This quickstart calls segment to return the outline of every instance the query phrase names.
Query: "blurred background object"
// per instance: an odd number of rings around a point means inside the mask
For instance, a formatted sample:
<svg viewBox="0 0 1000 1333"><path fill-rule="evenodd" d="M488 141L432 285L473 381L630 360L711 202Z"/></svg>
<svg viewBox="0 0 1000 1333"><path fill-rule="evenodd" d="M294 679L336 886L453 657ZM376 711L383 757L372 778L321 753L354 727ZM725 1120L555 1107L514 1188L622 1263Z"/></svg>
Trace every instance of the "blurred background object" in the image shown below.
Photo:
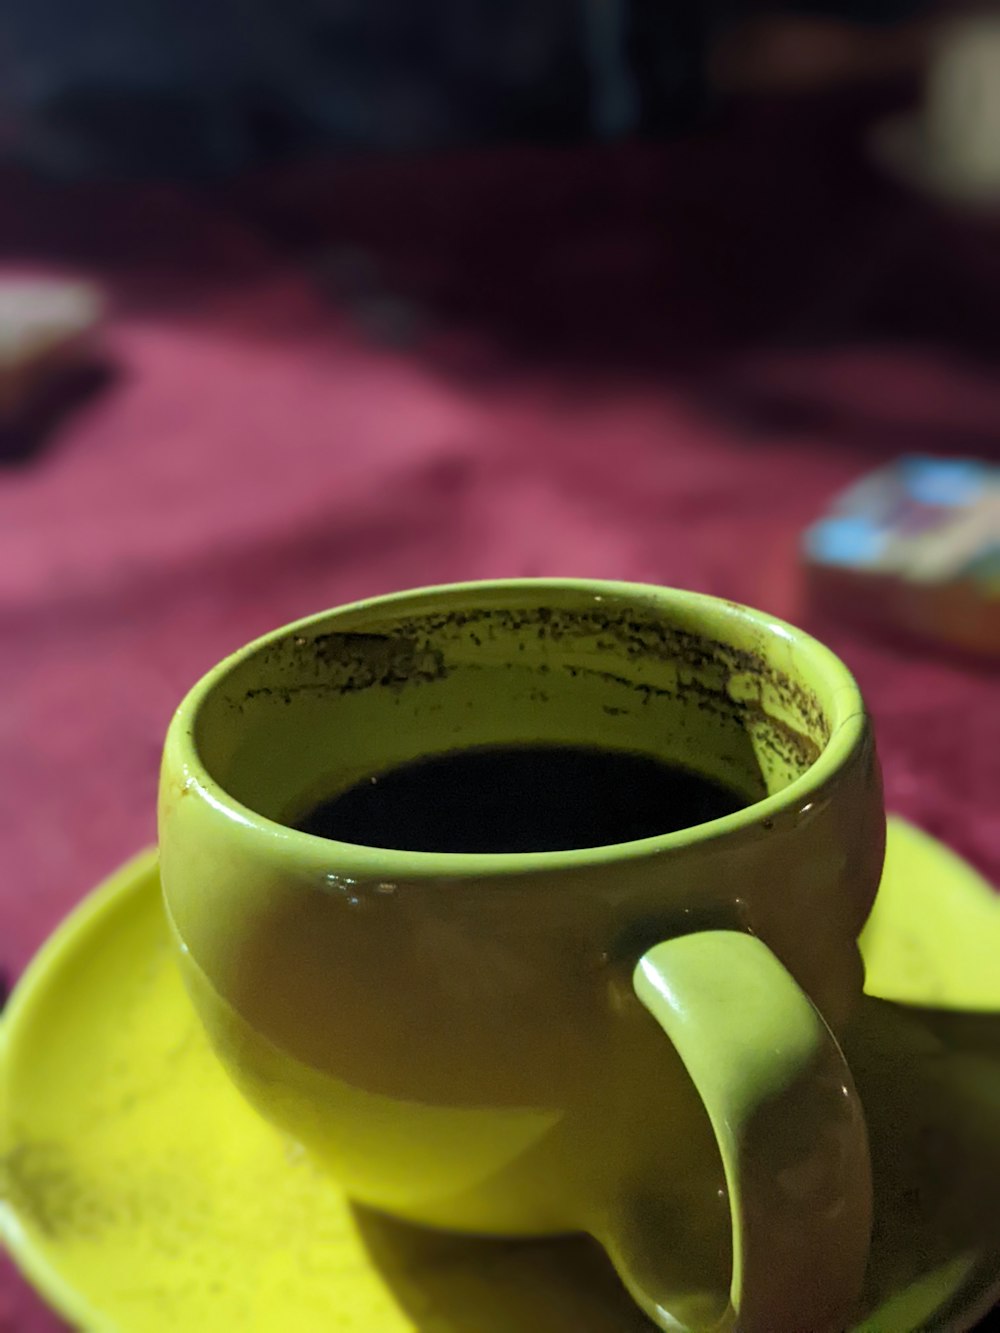
<svg viewBox="0 0 1000 1333"><path fill-rule="evenodd" d="M928 49L922 102L918 110L896 115L877 128L874 138L876 152L887 168L903 180L948 205L985 212L1000 210L1000 14L993 11L960 15L938 28Z"/></svg>
<svg viewBox="0 0 1000 1333"><path fill-rule="evenodd" d="M104 381L109 371L101 359L98 338L102 315L102 299L95 285L86 283L21 275L0 277L0 463L24 460L35 452L71 407L78 404Z"/></svg>
<svg viewBox="0 0 1000 1333"><path fill-rule="evenodd" d="M874 631L946 646L1000 662L1000 468L971 460L907 457L861 479L835 497L825 517L807 531L804 549L812 603L868 626Z"/></svg>

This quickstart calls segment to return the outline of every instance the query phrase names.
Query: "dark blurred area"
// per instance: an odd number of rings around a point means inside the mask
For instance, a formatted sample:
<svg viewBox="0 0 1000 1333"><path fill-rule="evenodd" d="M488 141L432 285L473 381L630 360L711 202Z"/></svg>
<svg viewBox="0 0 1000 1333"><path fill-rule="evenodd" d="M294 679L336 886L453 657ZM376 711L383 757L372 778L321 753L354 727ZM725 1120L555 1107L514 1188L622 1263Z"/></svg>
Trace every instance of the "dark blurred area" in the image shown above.
<svg viewBox="0 0 1000 1333"><path fill-rule="evenodd" d="M88 173L210 175L329 148L353 152L439 148L524 140L558 142L678 133L705 119L717 99L709 71L714 51L756 12L752 4L644 0L432 0L419 6L403 0L303 0L281 7L259 0L207 4L95 0L83 24L69 0L14 1L6 7L4 135L12 155L42 172L69 177ZM793 20L819 16L819 34L793 33L727 63L731 74L739 64L744 78L788 80L806 82L831 73L839 55L822 47L835 48L851 24L884 25L907 21L927 8L913 0L833 0L828 4L787 6L780 12Z"/></svg>
<svg viewBox="0 0 1000 1333"><path fill-rule="evenodd" d="M229 650L282 622L365 595L462 578L573 574L669 583L748 602L817 630L856 671L876 720L889 803L1000 881L996 660L937 643L894 639L881 612L863 625L813 599L802 566L803 534L845 488L905 455L1000 462L1000 10L995 5L898 1L768 6L639 0L293 0L91 0L5 0L0 28L0 686L8 703L2 723L0 969L14 979L59 918L117 863L153 838L158 755L171 709L194 679ZM55 1325L8 1275L0 1276L0 1331L31 1333Z"/></svg>

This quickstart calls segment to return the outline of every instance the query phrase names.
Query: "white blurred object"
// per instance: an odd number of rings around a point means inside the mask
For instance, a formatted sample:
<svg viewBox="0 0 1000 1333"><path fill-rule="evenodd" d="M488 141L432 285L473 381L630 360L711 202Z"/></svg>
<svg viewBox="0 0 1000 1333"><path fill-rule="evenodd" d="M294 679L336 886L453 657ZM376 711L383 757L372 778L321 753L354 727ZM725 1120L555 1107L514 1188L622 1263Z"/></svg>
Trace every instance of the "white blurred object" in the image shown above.
<svg viewBox="0 0 1000 1333"><path fill-rule="evenodd" d="M46 393L68 373L93 356L95 339L102 321L104 303L100 291L90 283L53 278L0 275L0 424L4 424L30 408L42 394Z"/></svg>
<svg viewBox="0 0 1000 1333"><path fill-rule="evenodd" d="M898 179L955 206L989 210L1000 209L1000 13L968 15L942 28L933 46L925 86L922 111L893 118L877 127L871 145L878 162Z"/></svg>

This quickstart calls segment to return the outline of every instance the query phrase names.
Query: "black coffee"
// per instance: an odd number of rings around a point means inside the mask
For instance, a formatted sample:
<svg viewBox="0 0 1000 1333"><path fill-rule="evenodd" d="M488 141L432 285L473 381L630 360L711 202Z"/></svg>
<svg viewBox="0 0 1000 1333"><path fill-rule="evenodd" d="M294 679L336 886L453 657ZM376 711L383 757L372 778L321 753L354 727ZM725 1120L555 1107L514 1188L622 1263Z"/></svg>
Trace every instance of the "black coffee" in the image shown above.
<svg viewBox="0 0 1000 1333"><path fill-rule="evenodd" d="M708 821L743 807L748 802L733 791L686 769L640 754L580 746L528 745L467 749L413 762L370 778L315 807L297 826L304 831L340 841L390 849L454 853L510 853L565 850L612 844L659 835Z"/></svg>

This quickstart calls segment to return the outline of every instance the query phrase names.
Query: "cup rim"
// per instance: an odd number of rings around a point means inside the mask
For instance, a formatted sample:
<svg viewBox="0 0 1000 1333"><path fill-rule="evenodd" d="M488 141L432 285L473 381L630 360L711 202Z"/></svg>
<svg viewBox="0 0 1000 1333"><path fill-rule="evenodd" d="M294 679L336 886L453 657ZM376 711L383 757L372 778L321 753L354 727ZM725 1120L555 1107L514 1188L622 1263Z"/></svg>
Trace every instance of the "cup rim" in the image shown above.
<svg viewBox="0 0 1000 1333"><path fill-rule="evenodd" d="M769 829L775 817L792 810L798 816L808 812L817 793L846 765L865 737L869 720L859 688L849 669L830 649L809 634L770 614L715 596L658 585L618 581L563 578L524 578L473 581L424 586L362 599L303 617L248 642L207 671L184 696L169 725L164 756L164 771L180 772L183 789L196 793L216 811L267 845L272 855L293 856L321 870L336 862L338 879L391 881L399 879L516 878L532 873L591 868L655 856L741 833L756 826ZM542 590L660 605L701 615L719 626L743 622L793 647L809 674L822 674L828 695L824 709L831 727L828 740L814 762L784 788L734 812L706 822L645 839L570 850L517 853L449 853L380 848L328 839L281 824L241 803L212 776L197 749L196 726L199 709L234 668L258 652L292 635L327 625L334 616L396 607L414 609L429 598L474 599L487 595L526 592L536 596Z"/></svg>

